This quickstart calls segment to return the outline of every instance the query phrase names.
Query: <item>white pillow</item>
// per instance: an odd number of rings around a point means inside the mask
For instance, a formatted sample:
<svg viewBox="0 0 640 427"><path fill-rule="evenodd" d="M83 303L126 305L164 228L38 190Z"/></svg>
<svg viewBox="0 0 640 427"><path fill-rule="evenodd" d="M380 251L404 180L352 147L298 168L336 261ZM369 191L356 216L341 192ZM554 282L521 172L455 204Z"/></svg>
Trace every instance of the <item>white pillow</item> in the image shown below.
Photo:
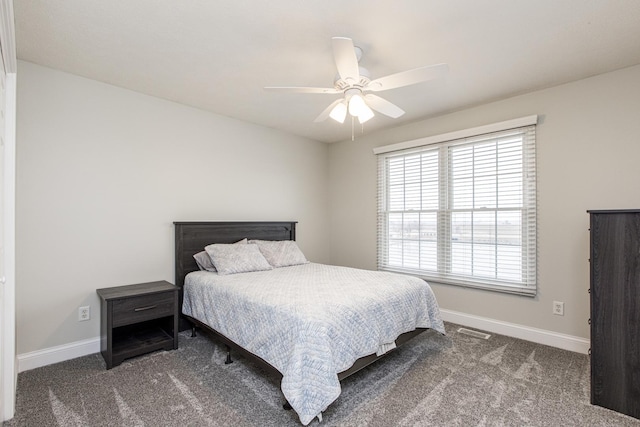
<svg viewBox="0 0 640 427"><path fill-rule="evenodd" d="M260 251L256 245L236 245L215 244L205 247L205 250L211 258L213 264L220 275L232 274L246 272L269 270L272 268Z"/></svg>
<svg viewBox="0 0 640 427"><path fill-rule="evenodd" d="M290 266L309 263L308 261L297 245L295 241L288 240L278 241L254 240L250 240L249 242L257 245L263 255L271 266L275 268L280 267Z"/></svg>
<svg viewBox="0 0 640 427"><path fill-rule="evenodd" d="M217 271L211 260L211 259L207 252L204 250L193 255L197 265L200 270L215 272ZM243 239L234 243L235 245L240 244L248 244L247 238Z"/></svg>

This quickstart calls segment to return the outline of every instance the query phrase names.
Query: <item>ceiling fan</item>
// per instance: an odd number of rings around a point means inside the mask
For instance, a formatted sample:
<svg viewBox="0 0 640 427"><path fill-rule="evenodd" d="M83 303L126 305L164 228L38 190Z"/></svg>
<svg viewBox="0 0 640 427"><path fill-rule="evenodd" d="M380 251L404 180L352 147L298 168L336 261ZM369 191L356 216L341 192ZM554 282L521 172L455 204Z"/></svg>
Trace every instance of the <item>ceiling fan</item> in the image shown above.
<svg viewBox="0 0 640 427"><path fill-rule="evenodd" d="M332 47L338 72L335 78L333 88L303 87L265 87L266 90L295 93L328 94L343 94L343 98L338 99L329 105L314 121L319 122L324 121L329 117L343 124L348 112L353 117L357 117L361 124L371 119L374 115L373 110L393 118L401 117L405 112L401 108L379 96L369 92L377 92L411 85L443 76L448 70L448 64L439 64L421 67L393 74L372 80L369 71L358 65L362 55L362 49L354 45L352 39L344 37L332 37Z"/></svg>

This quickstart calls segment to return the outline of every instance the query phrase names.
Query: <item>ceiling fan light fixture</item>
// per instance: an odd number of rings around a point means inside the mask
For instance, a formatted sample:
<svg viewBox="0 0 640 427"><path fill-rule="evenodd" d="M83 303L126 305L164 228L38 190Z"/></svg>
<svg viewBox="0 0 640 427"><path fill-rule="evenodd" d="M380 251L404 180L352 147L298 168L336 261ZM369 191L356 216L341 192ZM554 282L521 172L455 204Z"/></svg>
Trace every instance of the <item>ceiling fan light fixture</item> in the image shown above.
<svg viewBox="0 0 640 427"><path fill-rule="evenodd" d="M347 113L347 106L345 102L340 102L331 110L330 115L331 118L340 123L344 123Z"/></svg>
<svg viewBox="0 0 640 427"><path fill-rule="evenodd" d="M349 100L348 105L348 110L350 115L358 117L363 113L366 108L368 108L364 100L360 94L353 94Z"/></svg>
<svg viewBox="0 0 640 427"><path fill-rule="evenodd" d="M357 116L360 123L361 124L362 124L374 117L374 114L372 110L365 103L364 107L358 116Z"/></svg>

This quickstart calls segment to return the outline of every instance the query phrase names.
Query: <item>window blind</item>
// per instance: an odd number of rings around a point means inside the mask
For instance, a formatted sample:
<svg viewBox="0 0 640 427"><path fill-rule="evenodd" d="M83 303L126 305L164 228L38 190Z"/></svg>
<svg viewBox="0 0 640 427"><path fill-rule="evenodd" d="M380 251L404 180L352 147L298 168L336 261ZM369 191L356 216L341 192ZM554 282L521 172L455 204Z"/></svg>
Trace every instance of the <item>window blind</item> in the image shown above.
<svg viewBox="0 0 640 427"><path fill-rule="evenodd" d="M536 295L536 203L535 124L398 150L381 152L378 156L378 269L413 274L424 278L428 281L483 288L527 295Z"/></svg>

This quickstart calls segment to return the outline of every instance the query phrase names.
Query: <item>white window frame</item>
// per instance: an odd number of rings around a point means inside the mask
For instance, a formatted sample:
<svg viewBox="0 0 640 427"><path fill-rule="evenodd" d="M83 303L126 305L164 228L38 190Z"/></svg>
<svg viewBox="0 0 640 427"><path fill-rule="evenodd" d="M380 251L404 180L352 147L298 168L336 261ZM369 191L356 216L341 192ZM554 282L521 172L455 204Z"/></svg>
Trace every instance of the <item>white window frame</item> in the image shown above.
<svg viewBox="0 0 640 427"><path fill-rule="evenodd" d="M535 130L538 119L536 115L449 133L375 148L374 152L378 157L378 269L416 275L432 283L443 283L530 296L536 296L537 259L536 204ZM452 167L452 152L460 149L504 140L505 136L509 138L522 138L521 199L517 202L510 202L506 209L497 204L489 207L475 206L477 196L473 195L474 206L468 209L459 209L454 205ZM466 259L466 273L455 272L456 255L452 255L452 246L457 243L451 228L452 215L462 215L468 213L473 219L480 215L494 215L497 219L503 210L520 221L519 226L520 239L518 244L502 245L498 242L497 234L500 229L496 222L494 240L484 248L495 249L495 264L494 273L474 274L475 261ZM428 154L437 152L438 162L422 165L430 170L431 178L437 174L437 206L421 204L419 208L407 204L401 209L391 207L390 194L397 200L398 190L390 193L390 183L389 169L395 170L391 162L407 161L427 158ZM437 218L436 239L431 232L423 234L422 227L418 237L405 235L398 237L397 231L390 231L390 218L398 218L398 215L425 218ZM408 251L412 257L410 262L406 261L404 249L399 259L392 246L414 244L421 248L427 242L438 249L418 253ZM499 250L510 249L510 267L504 262L501 269ZM415 256L430 260L432 267L424 267L422 260L416 267ZM476 249L481 247L472 231L472 239L467 246ZM421 176L421 188L426 187L426 179ZM401 195L406 202L412 196ZM500 195L498 184L496 196ZM507 261L507 255L501 260Z"/></svg>

